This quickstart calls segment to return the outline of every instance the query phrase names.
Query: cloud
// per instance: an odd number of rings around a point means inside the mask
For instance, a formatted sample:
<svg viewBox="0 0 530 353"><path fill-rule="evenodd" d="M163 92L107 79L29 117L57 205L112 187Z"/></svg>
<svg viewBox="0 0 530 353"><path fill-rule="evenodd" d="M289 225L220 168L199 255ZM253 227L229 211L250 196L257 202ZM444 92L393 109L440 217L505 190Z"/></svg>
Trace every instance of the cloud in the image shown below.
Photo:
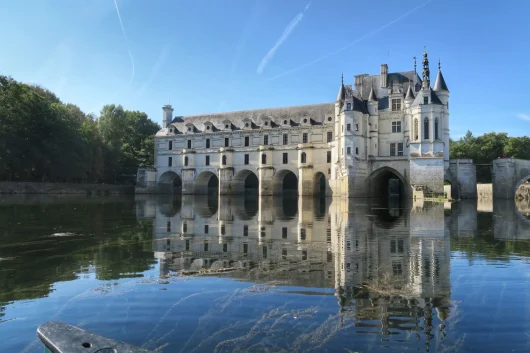
<svg viewBox="0 0 530 353"><path fill-rule="evenodd" d="M115 7L123 34L126 41L127 46L127 50L131 61L132 67L132 72L130 80L128 84L129 85L131 84L134 79L135 73L135 68L134 59L131 51L128 44L128 39L119 10L116 0L114 0Z"/></svg>
<svg viewBox="0 0 530 353"><path fill-rule="evenodd" d="M373 36L381 31L398 22L430 3L433 0L429 0L417 6L400 16L384 25L361 37L340 48L330 52L312 61L287 71L275 76L268 78L268 80L273 80L279 78L297 71L317 63L347 49L352 46L360 42Z"/></svg>
<svg viewBox="0 0 530 353"><path fill-rule="evenodd" d="M282 44L288 38L292 31L293 31L303 18L304 12L308 10L311 2L309 2L305 7L303 12L298 13L293 19L287 26L282 34L271 49L269 50L260 63L257 69L257 74L261 74L268 63L274 56L277 50Z"/></svg>
<svg viewBox="0 0 530 353"><path fill-rule="evenodd" d="M517 118L522 119L520 120L530 121L530 114L520 113L521 114L517 114Z"/></svg>

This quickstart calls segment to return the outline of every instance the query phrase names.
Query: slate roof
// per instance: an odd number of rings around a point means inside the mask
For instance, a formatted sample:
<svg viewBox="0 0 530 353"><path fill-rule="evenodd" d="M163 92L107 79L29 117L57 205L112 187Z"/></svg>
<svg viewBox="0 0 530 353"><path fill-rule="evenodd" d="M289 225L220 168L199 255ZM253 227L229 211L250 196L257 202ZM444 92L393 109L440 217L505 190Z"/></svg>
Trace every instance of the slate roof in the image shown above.
<svg viewBox="0 0 530 353"><path fill-rule="evenodd" d="M187 131L186 124L191 123L195 126L196 133L205 131L205 127L204 123L211 122L214 127L214 131L223 130L224 126L223 121L228 119L232 125L232 130L240 130L244 129L244 124L243 119L252 119L251 129L260 129L264 127L262 119L267 118L271 119L271 127L275 127L283 124L283 120L288 120L290 126L298 126L303 118L309 118L312 125L322 125L328 116L334 116L334 103L324 103L322 104L307 105L241 111L207 114L175 117L170 125L176 127L179 132L183 132Z"/></svg>
<svg viewBox="0 0 530 353"><path fill-rule="evenodd" d="M442 74L441 70L439 70L437 75L435 83L433 89L435 91L449 91Z"/></svg>

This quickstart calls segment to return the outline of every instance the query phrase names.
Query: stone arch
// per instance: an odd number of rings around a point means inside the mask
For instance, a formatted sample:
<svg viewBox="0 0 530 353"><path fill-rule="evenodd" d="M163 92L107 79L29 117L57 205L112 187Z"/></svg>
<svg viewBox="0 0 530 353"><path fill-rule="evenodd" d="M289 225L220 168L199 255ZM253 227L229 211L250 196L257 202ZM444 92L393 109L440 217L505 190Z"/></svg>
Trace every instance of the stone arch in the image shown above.
<svg viewBox="0 0 530 353"><path fill-rule="evenodd" d="M176 172L172 171L167 171L161 175L158 181L157 186L157 193L178 194L182 194L182 180Z"/></svg>
<svg viewBox="0 0 530 353"><path fill-rule="evenodd" d="M211 218L217 214L219 206L218 199L217 195L208 194L210 195L193 195L193 208L196 214L198 214L201 218L206 219Z"/></svg>
<svg viewBox="0 0 530 353"><path fill-rule="evenodd" d="M313 190L313 194L315 195L322 196L326 196L327 188L328 190L327 180L325 174L322 172L316 172L314 176L313 181L314 185Z"/></svg>
<svg viewBox="0 0 530 353"><path fill-rule="evenodd" d="M217 175L210 171L203 171L195 177L194 181L193 190L195 195L201 194L205 194L218 193L219 185L219 179Z"/></svg>
<svg viewBox="0 0 530 353"><path fill-rule="evenodd" d="M259 190L259 180L257 175L253 171L246 169L238 171L233 180L233 186L234 194L257 193Z"/></svg>
<svg viewBox="0 0 530 353"><path fill-rule="evenodd" d="M293 171L286 169L282 169L275 173L273 180L273 195L287 195L285 194L294 195L298 195L298 176Z"/></svg>
<svg viewBox="0 0 530 353"><path fill-rule="evenodd" d="M372 197L382 199L388 199L399 198L400 202L412 198L412 191L409 183L398 171L388 166L384 166L372 172L368 178L368 191Z"/></svg>
<svg viewBox="0 0 530 353"><path fill-rule="evenodd" d="M530 201L530 173L518 181L515 185L514 192L514 196L516 199ZM525 175L524 174L528 173L527 169L521 174Z"/></svg>

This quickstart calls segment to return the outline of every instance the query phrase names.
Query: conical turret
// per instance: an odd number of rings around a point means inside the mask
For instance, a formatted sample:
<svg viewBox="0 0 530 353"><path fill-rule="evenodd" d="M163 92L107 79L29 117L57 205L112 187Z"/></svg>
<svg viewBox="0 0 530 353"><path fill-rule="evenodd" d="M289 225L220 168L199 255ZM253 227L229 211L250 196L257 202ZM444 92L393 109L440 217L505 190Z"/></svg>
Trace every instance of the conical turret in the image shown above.
<svg viewBox="0 0 530 353"><path fill-rule="evenodd" d="M435 83L433 89L436 92L440 92L445 91L449 92L449 90L447 86L441 71L441 65L439 60L438 68L438 72Z"/></svg>
<svg viewBox="0 0 530 353"><path fill-rule="evenodd" d="M343 78L343 76L342 74L341 84L337 97L336 101L341 101L345 99L345 90Z"/></svg>
<svg viewBox="0 0 530 353"><path fill-rule="evenodd" d="M368 101L371 102L377 102L377 100L378 100L374 90L372 86L370 93L369 94Z"/></svg>

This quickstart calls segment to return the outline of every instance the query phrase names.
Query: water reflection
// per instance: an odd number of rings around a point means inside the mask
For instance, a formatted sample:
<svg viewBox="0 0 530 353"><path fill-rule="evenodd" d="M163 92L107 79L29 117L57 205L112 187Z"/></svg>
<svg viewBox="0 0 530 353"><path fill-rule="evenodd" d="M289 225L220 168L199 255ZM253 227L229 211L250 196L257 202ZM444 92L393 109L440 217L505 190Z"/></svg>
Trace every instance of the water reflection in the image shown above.
<svg viewBox="0 0 530 353"><path fill-rule="evenodd" d="M450 238L444 230L444 209L443 204L416 203L409 209L380 207L367 200L320 198L220 197L216 199L184 196L178 201L165 199L145 200L139 213L143 217L147 214L155 217L153 249L160 260L160 277L166 277L173 272L236 268L229 276L261 282L280 281L283 285L333 289L338 301L337 311L342 322L353 320L359 332L391 334L400 330L411 331L424 330L426 336L431 335L433 315L437 315L441 323L448 317L451 291L449 274ZM179 208L171 205L176 202L180 204L180 212L167 212L168 208L175 210Z"/></svg>

